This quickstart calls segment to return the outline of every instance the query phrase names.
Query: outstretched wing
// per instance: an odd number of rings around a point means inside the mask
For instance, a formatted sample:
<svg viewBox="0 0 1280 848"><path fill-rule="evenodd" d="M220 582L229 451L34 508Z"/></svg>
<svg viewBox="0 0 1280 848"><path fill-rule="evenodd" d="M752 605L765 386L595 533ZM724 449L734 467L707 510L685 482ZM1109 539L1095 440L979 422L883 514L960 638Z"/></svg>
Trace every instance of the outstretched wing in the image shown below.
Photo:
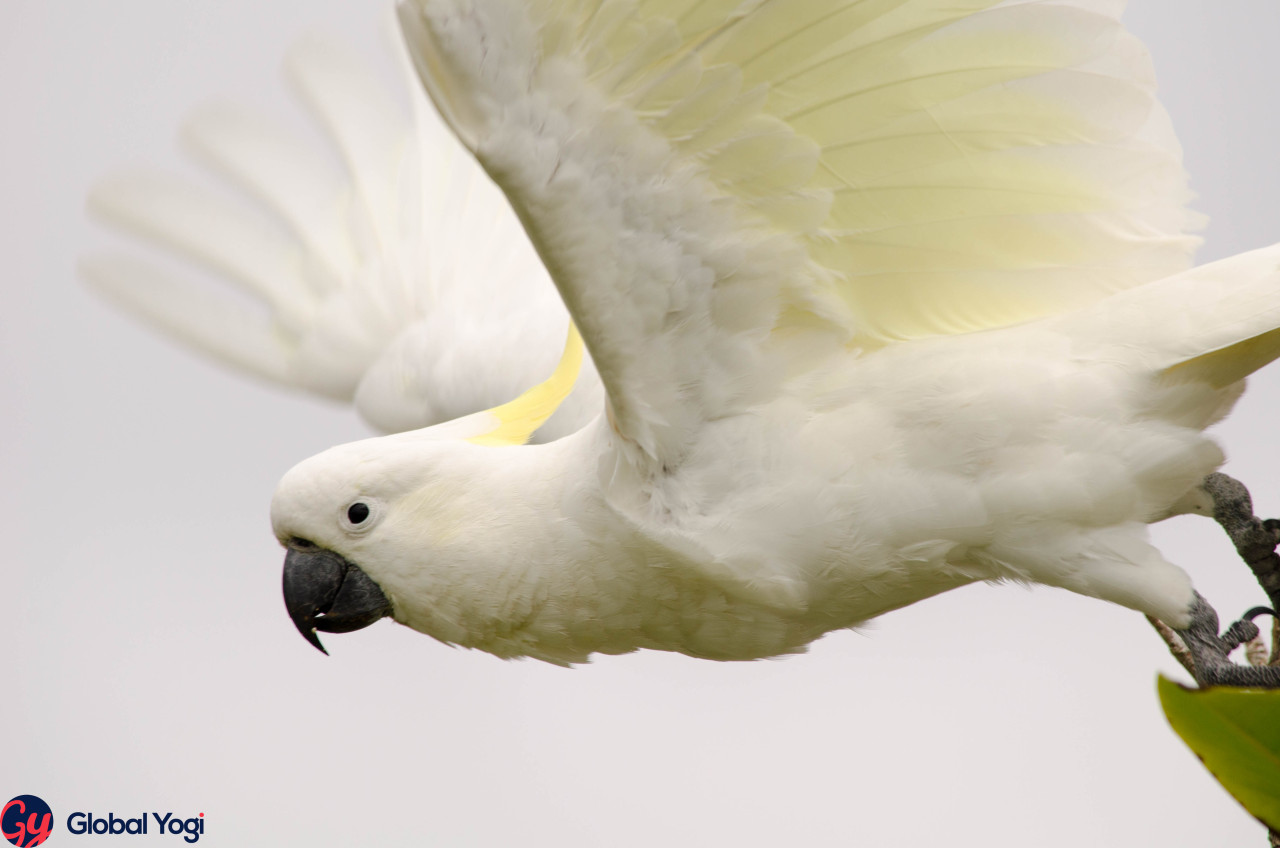
<svg viewBox="0 0 1280 848"><path fill-rule="evenodd" d="M315 36L300 41L289 53L285 69L296 91L323 128L342 165L264 116L228 103L214 103L197 110L183 127L183 142L197 159L240 190L240 197L149 169L106 178L91 191L89 208L108 223L213 271L240 292L205 285L137 251L90 255L81 262L82 275L98 290L164 332L258 377L356 404L367 421L387 431L413 429L504 404L553 372L569 325L568 315L505 198L444 126L415 81L406 56L400 55L414 103L412 120L370 70L335 42ZM601 392L589 360L576 389L540 437L569 433L598 412Z"/></svg>
<svg viewBox="0 0 1280 848"><path fill-rule="evenodd" d="M1155 95L1147 54L1120 24L1118 0L1018 2L964 0L401 0L401 22L423 81L447 120L512 200L581 331L606 383L615 425L652 457L677 461L697 423L747 408L817 352L841 346L864 349L906 339L1009 325L1079 306L1187 267L1195 245L1179 148Z"/></svg>

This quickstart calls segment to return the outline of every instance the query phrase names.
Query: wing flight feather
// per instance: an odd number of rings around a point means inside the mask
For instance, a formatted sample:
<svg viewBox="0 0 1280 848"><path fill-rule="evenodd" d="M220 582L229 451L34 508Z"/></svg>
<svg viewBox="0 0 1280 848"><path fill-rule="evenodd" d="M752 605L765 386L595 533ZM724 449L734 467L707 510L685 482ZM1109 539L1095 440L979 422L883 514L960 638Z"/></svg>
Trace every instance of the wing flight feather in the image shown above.
<svg viewBox="0 0 1280 848"><path fill-rule="evenodd" d="M236 286L239 295L192 279L166 263L114 251L84 258L82 275L110 299L171 336L255 376L355 404L367 420L386 431L414 429L504 404L546 376L559 356L569 318L506 201L442 124L422 95L413 98L413 121L364 63L335 41L311 35L289 50L286 75L327 136L336 157L264 116L224 101L198 108L182 126L183 144L198 160L240 190L239 196L145 168L108 177L92 189L88 207L97 217ZM577 383L557 384L570 398L559 410L538 405L505 406L503 439L524 441L526 424L556 412L539 439L570 433L598 412L600 387L588 360ZM411 73L407 57L399 55L403 72Z"/></svg>

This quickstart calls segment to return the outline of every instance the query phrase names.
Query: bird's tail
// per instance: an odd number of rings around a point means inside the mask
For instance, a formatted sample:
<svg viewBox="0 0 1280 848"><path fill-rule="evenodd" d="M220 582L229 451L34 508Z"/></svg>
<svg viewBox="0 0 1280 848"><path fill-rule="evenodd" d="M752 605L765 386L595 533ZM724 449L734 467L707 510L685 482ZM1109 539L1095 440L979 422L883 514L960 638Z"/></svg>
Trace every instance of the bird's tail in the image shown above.
<svg viewBox="0 0 1280 848"><path fill-rule="evenodd" d="M1241 380L1280 357L1280 329L1273 329L1247 339L1190 359L1165 369L1165 374L1173 379L1204 382L1216 389L1221 389Z"/></svg>
<svg viewBox="0 0 1280 848"><path fill-rule="evenodd" d="M1087 309L1059 318L1072 338L1093 340L1106 357L1132 362L1137 357L1140 365L1173 381L1204 383L1217 390L1231 386L1280 356L1280 243L1208 264L1115 295Z"/></svg>

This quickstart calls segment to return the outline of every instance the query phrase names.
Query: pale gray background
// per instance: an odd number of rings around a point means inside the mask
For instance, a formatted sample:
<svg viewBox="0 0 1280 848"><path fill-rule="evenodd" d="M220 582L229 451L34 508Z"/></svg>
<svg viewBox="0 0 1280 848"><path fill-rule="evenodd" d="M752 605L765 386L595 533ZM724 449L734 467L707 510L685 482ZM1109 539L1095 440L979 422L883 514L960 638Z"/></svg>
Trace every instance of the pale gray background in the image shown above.
<svg viewBox="0 0 1280 848"><path fill-rule="evenodd" d="M0 435L0 598L0 799L34 792L52 803L60 832L70 811L207 813L206 845L648 846L699 845L1263 846L1262 831L1217 787L1165 726L1153 689L1156 670L1178 670L1138 614L1059 591L974 587L889 616L862 634L836 633L790 660L727 665L651 653L604 659L574 671L450 649L390 623L329 641L334 657L322 658L295 633L278 597L281 556L269 531L266 508L276 480L295 460L367 432L350 412L253 384L157 339L90 296L73 276L76 253L112 240L84 219L83 198L91 180L129 161L184 167L173 133L187 108L216 93L253 103L303 125L276 72L285 46L308 26L345 34L373 55L382 3L347 0L74 0L5 0L0 6L0 292L0 384L5 400ZM1202 209L1212 216L1203 260L1280 240L1280 163L1276 157L1280 7L1274 0L1141 0L1128 13L1131 25L1151 46ZM1265 511L1280 512L1280 457L1272 424L1280 405L1280 367L1263 373L1220 436ZM1226 614L1263 600L1210 522L1184 518L1156 530L1163 547Z"/></svg>

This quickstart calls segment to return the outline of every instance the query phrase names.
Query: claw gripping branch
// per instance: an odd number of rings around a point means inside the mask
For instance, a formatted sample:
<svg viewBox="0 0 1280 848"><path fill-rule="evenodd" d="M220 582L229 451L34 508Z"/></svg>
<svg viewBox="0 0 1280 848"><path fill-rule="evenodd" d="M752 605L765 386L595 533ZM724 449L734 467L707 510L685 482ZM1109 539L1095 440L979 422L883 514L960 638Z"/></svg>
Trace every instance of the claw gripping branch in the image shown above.
<svg viewBox="0 0 1280 848"><path fill-rule="evenodd" d="M1185 630L1173 631L1159 622L1152 621L1176 657L1193 675L1201 688L1216 685L1280 689L1280 669L1274 648L1280 629L1274 610L1280 607L1280 556L1275 552L1280 540L1280 521L1259 519L1254 515L1250 495L1242 483L1224 474L1215 473L1206 477L1203 488L1213 501L1215 519L1228 535L1240 556L1249 567L1268 596L1272 608L1256 607L1219 636L1219 616L1205 598L1197 594L1192 610L1192 622ZM1237 647L1258 637L1260 631L1251 619L1264 613L1273 616L1273 650L1270 664L1262 666L1237 665L1227 655ZM1182 644L1171 638L1176 633Z"/></svg>

